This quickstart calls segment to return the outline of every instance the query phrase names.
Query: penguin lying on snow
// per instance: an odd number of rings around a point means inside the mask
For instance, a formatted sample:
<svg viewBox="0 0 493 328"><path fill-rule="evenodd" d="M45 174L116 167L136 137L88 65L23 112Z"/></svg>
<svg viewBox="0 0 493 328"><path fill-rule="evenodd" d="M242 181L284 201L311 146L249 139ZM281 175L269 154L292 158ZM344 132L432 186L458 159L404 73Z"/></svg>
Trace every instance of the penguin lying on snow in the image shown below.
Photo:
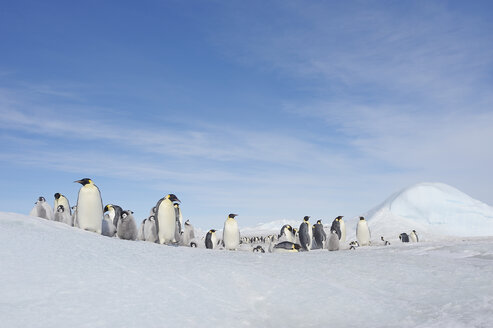
<svg viewBox="0 0 493 328"><path fill-rule="evenodd" d="M349 243L350 247L349 249L351 250L355 250L357 246L358 247L360 246L358 242L356 241L352 241Z"/></svg>
<svg viewBox="0 0 493 328"><path fill-rule="evenodd" d="M388 246L386 245L390 245L390 242L386 241L383 236L381 236L381 240L383 244L383 245Z"/></svg>
<svg viewBox="0 0 493 328"><path fill-rule="evenodd" d="M302 249L300 245L298 244L293 243L291 242L285 241L275 245L272 250L272 252L276 253L283 252L298 252Z"/></svg>
<svg viewBox="0 0 493 328"><path fill-rule="evenodd" d="M262 246L259 245L257 246L254 248L253 247L253 252L261 253L265 253L265 251Z"/></svg>

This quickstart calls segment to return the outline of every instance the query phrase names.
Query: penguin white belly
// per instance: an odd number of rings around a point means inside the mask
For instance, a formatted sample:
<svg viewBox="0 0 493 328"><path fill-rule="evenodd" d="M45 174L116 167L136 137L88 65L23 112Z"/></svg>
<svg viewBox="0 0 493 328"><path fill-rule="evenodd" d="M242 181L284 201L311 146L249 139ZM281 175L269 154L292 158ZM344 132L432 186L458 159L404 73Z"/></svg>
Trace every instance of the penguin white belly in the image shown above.
<svg viewBox="0 0 493 328"><path fill-rule="evenodd" d="M418 242L416 234L413 232L410 234L410 238L412 242Z"/></svg>
<svg viewBox="0 0 493 328"><path fill-rule="evenodd" d="M344 243L346 240L346 229L345 222L341 220L340 222L340 226L341 234L340 242Z"/></svg>
<svg viewBox="0 0 493 328"><path fill-rule="evenodd" d="M226 249L233 250L237 249L239 247L240 237L239 229L236 220L232 219L228 219L225 223L223 231L223 238L224 244Z"/></svg>
<svg viewBox="0 0 493 328"><path fill-rule="evenodd" d="M368 226L366 222L367 221L359 221L357 227L357 239L361 247L362 246L369 245L370 243L370 234Z"/></svg>
<svg viewBox="0 0 493 328"><path fill-rule="evenodd" d="M67 211L70 215L71 213L71 209L67 198L62 195L59 199L55 199L55 204L54 211L55 209L55 212L58 207L58 205L63 205L65 210L66 213Z"/></svg>
<svg viewBox="0 0 493 328"><path fill-rule="evenodd" d="M161 244L173 242L176 242L175 237L175 231L176 219L175 210L172 203L168 199L164 199L157 210L157 217L159 228L158 234L159 240Z"/></svg>
<svg viewBox="0 0 493 328"><path fill-rule="evenodd" d="M81 188L79 192L77 207L77 220L79 228L95 232L101 234L102 226L103 211L103 207L99 190L94 186L88 185Z"/></svg>

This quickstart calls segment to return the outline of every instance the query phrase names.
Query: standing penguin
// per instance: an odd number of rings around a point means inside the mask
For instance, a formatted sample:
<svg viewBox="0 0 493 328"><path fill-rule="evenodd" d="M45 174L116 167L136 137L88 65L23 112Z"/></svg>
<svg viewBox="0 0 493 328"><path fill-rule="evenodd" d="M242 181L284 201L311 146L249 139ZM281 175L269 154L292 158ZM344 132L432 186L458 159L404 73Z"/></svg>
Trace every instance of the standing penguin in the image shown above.
<svg viewBox="0 0 493 328"><path fill-rule="evenodd" d="M281 241L286 241L293 242L294 240L294 234L292 226L291 226L287 224L281 228L280 234L278 240Z"/></svg>
<svg viewBox="0 0 493 328"><path fill-rule="evenodd" d="M305 216L303 221L300 226L299 231L299 236L300 244L303 250L308 251L311 247L311 241L313 232L309 221L310 216Z"/></svg>
<svg viewBox="0 0 493 328"><path fill-rule="evenodd" d="M195 238L194 228L190 222L191 221L187 220L184 225L184 229L182 241L182 244L186 246L190 246L191 241Z"/></svg>
<svg viewBox="0 0 493 328"><path fill-rule="evenodd" d="M342 218L342 216L337 216L333 221L331 227L331 231L334 230L337 234L340 241L341 238L341 232L340 225L340 221Z"/></svg>
<svg viewBox="0 0 493 328"><path fill-rule="evenodd" d="M409 235L406 233L402 233L399 235L399 239L404 243L408 243L409 241Z"/></svg>
<svg viewBox="0 0 493 328"><path fill-rule="evenodd" d="M339 220L339 224L341 233L340 240L343 243L345 243L346 239L346 226L344 220L342 219L343 217L342 215Z"/></svg>
<svg viewBox="0 0 493 328"><path fill-rule="evenodd" d="M410 233L410 238L412 242L418 242L419 240L418 236L415 230L412 230L411 235Z"/></svg>
<svg viewBox="0 0 493 328"><path fill-rule="evenodd" d="M72 210L72 218L73 226L79 228L77 217L77 207L76 205L71 208Z"/></svg>
<svg viewBox="0 0 493 328"><path fill-rule="evenodd" d="M54 196L55 199L54 204L54 210L56 211L58 207L58 205L63 205L64 207L64 212L66 212L72 215L71 208L69 204L69 202L67 198L59 193L55 193Z"/></svg>
<svg viewBox="0 0 493 328"><path fill-rule="evenodd" d="M90 178L85 178L74 182L82 184L82 186L79 191L77 205L77 218L78 226L82 229L94 232L101 234L102 229L103 209L102 201L100 191Z"/></svg>
<svg viewBox="0 0 493 328"><path fill-rule="evenodd" d="M117 235L120 239L131 240L136 240L137 238L138 233L137 228L134 217L133 216L133 212L128 210L124 211L123 211L118 223L117 231Z"/></svg>
<svg viewBox="0 0 493 328"><path fill-rule="evenodd" d="M208 231L205 238L205 245L207 249L213 249L217 246L218 242L216 234L216 230L212 229Z"/></svg>
<svg viewBox="0 0 493 328"><path fill-rule="evenodd" d="M182 216L180 208L178 203L174 203L173 205L175 210L175 240L176 242L180 242L181 238L182 228Z"/></svg>
<svg viewBox="0 0 493 328"><path fill-rule="evenodd" d="M144 241L145 241L145 235L144 233L145 223L147 220L148 219L144 219L141 223L139 227L138 232L137 240Z"/></svg>
<svg viewBox="0 0 493 328"><path fill-rule="evenodd" d="M64 206L62 205L58 205L58 206L55 213L54 220L58 222L62 222L71 226L72 226L72 216L66 211Z"/></svg>
<svg viewBox="0 0 493 328"><path fill-rule="evenodd" d="M229 214L225 222L223 232L223 240L225 248L229 250L235 250L239 247L240 241L240 233L237 222L234 218L239 215L235 214Z"/></svg>
<svg viewBox="0 0 493 328"><path fill-rule="evenodd" d="M316 224L313 227L313 234L315 242L317 248L325 248L326 236L321 220L318 220Z"/></svg>
<svg viewBox="0 0 493 328"><path fill-rule="evenodd" d="M109 213L105 214L104 215L104 216L102 224L102 235L109 237L114 237L117 231L112 219L111 218ZM106 206L105 208L104 212L106 210Z"/></svg>
<svg viewBox="0 0 493 328"><path fill-rule="evenodd" d="M328 244L328 250L331 251L335 251L339 250L340 245L339 240L339 236L336 230L335 229L331 229Z"/></svg>
<svg viewBox="0 0 493 328"><path fill-rule="evenodd" d="M154 216L150 216L145 222L144 231L144 235L145 241L156 243L158 242L158 237L156 229L155 217Z"/></svg>
<svg viewBox="0 0 493 328"><path fill-rule="evenodd" d="M165 244L174 243L177 241L175 237L176 223L176 214L173 202L181 202L174 194L169 194L159 200L156 206L156 212L155 217L156 229L160 244Z"/></svg>
<svg viewBox="0 0 493 328"><path fill-rule="evenodd" d="M109 218L111 220L112 220L114 227L117 228L118 223L123 211L121 207L117 205L111 204L107 204L104 208L103 212L108 212Z"/></svg>
<svg viewBox="0 0 493 328"><path fill-rule="evenodd" d="M367 222L364 218L365 217L360 217L360 219L358 222L356 231L357 239L359 243L360 246L370 245L370 239L371 237Z"/></svg>
<svg viewBox="0 0 493 328"><path fill-rule="evenodd" d="M29 215L31 216L38 217L50 220L54 220L54 215L53 210L50 205L46 202L45 198L41 196L35 204Z"/></svg>

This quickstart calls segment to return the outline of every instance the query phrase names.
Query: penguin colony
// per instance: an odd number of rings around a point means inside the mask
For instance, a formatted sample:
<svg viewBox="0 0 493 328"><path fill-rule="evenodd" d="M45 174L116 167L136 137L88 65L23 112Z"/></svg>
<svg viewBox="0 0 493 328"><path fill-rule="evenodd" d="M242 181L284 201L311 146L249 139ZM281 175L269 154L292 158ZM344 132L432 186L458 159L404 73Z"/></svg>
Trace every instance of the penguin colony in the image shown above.
<svg viewBox="0 0 493 328"><path fill-rule="evenodd" d="M184 222L180 206L181 202L175 194L168 194L157 201L156 205L152 207L147 218L143 220L138 229L132 210L126 210L115 204L107 204L103 207L102 197L99 189L89 177L73 182L81 184L76 206L71 207L67 198L59 193L54 193L54 205L53 210L44 197L39 197L29 215L52 220L109 237L135 241L137 240L160 244L179 246L198 247L204 247L208 249L221 249L232 250L247 249L256 253L275 252L299 252L320 249L335 251L342 249L354 250L359 247L371 245L371 236L368 224L364 217L360 217L356 229L356 235L357 241L351 241L346 247L346 228L343 216L339 216L334 219L329 229L325 228L320 219L312 226L309 221L310 216L305 216L298 229L288 225L282 226L279 234L264 236L241 237L237 219L238 214L229 214L225 220L222 235L218 236L215 229L209 230L203 238L196 238L193 226L189 219ZM404 233L399 234L399 239L404 243L419 242L418 234L414 229L410 234ZM382 235L378 244L384 246L391 245Z"/></svg>

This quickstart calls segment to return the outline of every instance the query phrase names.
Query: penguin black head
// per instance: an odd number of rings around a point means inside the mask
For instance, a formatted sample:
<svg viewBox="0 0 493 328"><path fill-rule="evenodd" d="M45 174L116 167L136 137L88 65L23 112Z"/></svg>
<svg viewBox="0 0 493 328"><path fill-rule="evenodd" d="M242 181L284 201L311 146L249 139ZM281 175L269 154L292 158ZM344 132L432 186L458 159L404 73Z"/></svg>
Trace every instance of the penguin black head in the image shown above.
<svg viewBox="0 0 493 328"><path fill-rule="evenodd" d="M214 233L217 231L214 229L209 230L210 233Z"/></svg>
<svg viewBox="0 0 493 328"><path fill-rule="evenodd" d="M181 202L177 197L176 195L172 194L168 194L167 198L172 202L178 202L182 203Z"/></svg>
<svg viewBox="0 0 493 328"><path fill-rule="evenodd" d="M186 220L185 225L190 225L190 224L189 220Z"/></svg>
<svg viewBox="0 0 493 328"><path fill-rule="evenodd" d="M57 212L64 212L64 210L65 210L63 205L58 205L57 210Z"/></svg>
<svg viewBox="0 0 493 328"><path fill-rule="evenodd" d="M105 212L109 211L112 206L113 205L109 204L105 206L103 210L103 212Z"/></svg>
<svg viewBox="0 0 493 328"><path fill-rule="evenodd" d="M230 214L229 213L228 218L233 218L233 219L237 216L239 215L237 214Z"/></svg>
<svg viewBox="0 0 493 328"><path fill-rule="evenodd" d="M55 193L54 196L54 198L58 200L60 198L61 194L59 193Z"/></svg>
<svg viewBox="0 0 493 328"><path fill-rule="evenodd" d="M304 219L304 221L308 221L310 217L311 216L305 216Z"/></svg>
<svg viewBox="0 0 493 328"><path fill-rule="evenodd" d="M317 224L322 224L322 222L319 218L319 220L317 220Z"/></svg>
<svg viewBox="0 0 493 328"><path fill-rule="evenodd" d="M362 220L365 220L364 217L361 216L360 218L360 222Z"/></svg>
<svg viewBox="0 0 493 328"><path fill-rule="evenodd" d="M193 242L191 242L190 245L190 247L195 248L197 248L197 243Z"/></svg>
<svg viewBox="0 0 493 328"><path fill-rule="evenodd" d="M382 236L381 235L381 240L384 241L384 237Z"/></svg>
<svg viewBox="0 0 493 328"><path fill-rule="evenodd" d="M181 204L177 203L172 204L175 206L173 207L179 207L179 205Z"/></svg>
<svg viewBox="0 0 493 328"><path fill-rule="evenodd" d="M339 221L343 218L343 216L339 216L335 219Z"/></svg>
<svg viewBox="0 0 493 328"><path fill-rule="evenodd" d="M89 178L85 178L80 180L74 181L74 183L79 183L83 185L84 186L88 184L91 184L92 182L93 181Z"/></svg>
<svg viewBox="0 0 493 328"><path fill-rule="evenodd" d="M149 217L148 220L153 221L155 220L155 216L153 215Z"/></svg>
<svg viewBox="0 0 493 328"><path fill-rule="evenodd" d="M38 199L38 201L42 202L40 201L46 201L44 197L40 196Z"/></svg>
<svg viewBox="0 0 493 328"><path fill-rule="evenodd" d="M156 207L155 205L152 209L152 213L156 213Z"/></svg>

